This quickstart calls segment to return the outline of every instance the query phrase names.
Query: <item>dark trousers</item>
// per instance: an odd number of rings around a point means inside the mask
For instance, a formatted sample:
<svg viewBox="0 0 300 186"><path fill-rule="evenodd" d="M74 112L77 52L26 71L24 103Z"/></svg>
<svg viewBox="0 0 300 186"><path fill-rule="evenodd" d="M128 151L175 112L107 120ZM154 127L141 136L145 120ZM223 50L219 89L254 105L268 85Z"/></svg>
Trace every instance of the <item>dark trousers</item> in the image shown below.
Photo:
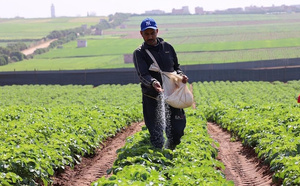
<svg viewBox="0 0 300 186"><path fill-rule="evenodd" d="M186 125L186 119L184 110L180 109L174 108L166 104L165 103L164 107L160 99L157 100L146 95L143 95L143 110L144 120L148 130L150 134L150 140L153 146L157 148L163 148L165 140L164 137L164 132L165 130L168 142L171 146L175 146L179 144L181 138L184 134L184 129ZM165 109L166 116L163 115Z"/></svg>

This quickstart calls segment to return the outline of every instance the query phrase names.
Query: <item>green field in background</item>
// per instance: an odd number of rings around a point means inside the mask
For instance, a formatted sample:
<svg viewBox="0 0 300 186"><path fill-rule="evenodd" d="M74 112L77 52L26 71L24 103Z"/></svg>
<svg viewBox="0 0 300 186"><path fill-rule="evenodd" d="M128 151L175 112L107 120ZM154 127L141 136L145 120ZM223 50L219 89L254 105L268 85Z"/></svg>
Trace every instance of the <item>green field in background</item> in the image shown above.
<svg viewBox="0 0 300 186"><path fill-rule="evenodd" d="M120 68L132 68L134 64L125 64L123 61L123 56L116 55L114 56L108 56L86 57L67 58L47 59L35 59L29 60L19 63L9 64L0 68L0 71L20 71L21 68L22 70L23 71L28 71L37 70L41 71L54 70L72 70L93 69L97 69Z"/></svg>
<svg viewBox="0 0 300 186"><path fill-rule="evenodd" d="M299 14L246 14L233 14L229 15L178 15L180 16L172 15L157 15L149 16L156 20L158 26L168 24L178 24L195 23L222 22L226 22L245 21L250 21L257 20L261 21L264 20L268 21L275 20L291 20L297 18L299 18L300 16ZM148 16L135 16L130 18L127 22L128 25L135 25L140 23L143 18Z"/></svg>
<svg viewBox="0 0 300 186"><path fill-rule="evenodd" d="M300 14L283 14L273 15L214 15L158 16L151 16L157 21L159 29L159 36L162 37L173 45L178 54L178 58L181 65L222 63L250 61L295 58L299 57L300 41ZM47 53L40 55L36 55L34 59L11 64L4 66L0 66L0 71L45 70L61 70L107 68L131 68L134 64L124 64L123 59L123 54L131 54L143 41L139 33L139 25L141 21L146 16L132 16L124 24L126 28L118 28L104 30L104 35L100 36L86 36L87 42L87 48L77 48L77 42L75 41L63 45L63 49L54 49ZM57 20L57 24L63 22ZM68 20L68 22L77 22ZM79 27L82 22L78 23Z"/></svg>
<svg viewBox="0 0 300 186"><path fill-rule="evenodd" d="M58 58L73 57L92 56L90 57L104 55L102 56L113 55L122 55L128 53L132 53L134 49L138 47L142 40L138 39L127 39L113 38L101 39L101 37L95 37L95 39L88 39L87 42L88 42L87 47L79 48L77 48L77 41L73 41L68 43L63 46L63 49L55 49L49 52L35 57L36 58L44 58L42 59L49 58Z"/></svg>
<svg viewBox="0 0 300 186"><path fill-rule="evenodd" d="M24 19L0 19L0 41L3 40L29 39L40 39L46 36L51 32L55 30L63 30L73 28L80 27L85 24L89 25L87 26L95 25L99 22L102 17L67 17L63 18L56 18L52 19L50 18Z"/></svg>

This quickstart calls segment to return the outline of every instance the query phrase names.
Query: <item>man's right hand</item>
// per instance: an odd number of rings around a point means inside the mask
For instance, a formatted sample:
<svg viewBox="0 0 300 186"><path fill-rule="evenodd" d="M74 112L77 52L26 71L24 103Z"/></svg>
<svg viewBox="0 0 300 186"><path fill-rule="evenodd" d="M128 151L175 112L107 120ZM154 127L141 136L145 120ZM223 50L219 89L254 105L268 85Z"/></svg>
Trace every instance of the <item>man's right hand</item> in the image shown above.
<svg viewBox="0 0 300 186"><path fill-rule="evenodd" d="M158 93L159 91L159 93L164 91L161 86L160 82L158 81L154 81L152 84L152 85L155 89Z"/></svg>

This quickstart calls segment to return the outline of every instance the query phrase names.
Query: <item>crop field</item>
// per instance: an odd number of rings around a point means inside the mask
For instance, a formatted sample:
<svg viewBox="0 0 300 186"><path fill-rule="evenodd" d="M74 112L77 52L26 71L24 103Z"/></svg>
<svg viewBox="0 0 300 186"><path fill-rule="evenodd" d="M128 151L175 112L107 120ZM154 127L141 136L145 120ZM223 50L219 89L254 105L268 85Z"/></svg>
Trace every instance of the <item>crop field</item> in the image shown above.
<svg viewBox="0 0 300 186"><path fill-rule="evenodd" d="M78 27L80 27L85 24L89 26L94 25L98 23L101 17L77 17L75 18L67 17L65 18L61 18L49 19L51 18L43 19L39 18L31 19L0 19L0 43L2 43L2 40L11 40L34 39L41 39L46 36L51 32L55 30L63 30Z"/></svg>
<svg viewBox="0 0 300 186"><path fill-rule="evenodd" d="M126 139L126 145L117 151L118 157L108 172L110 177L102 177L95 181L91 185L150 185L234 185L233 181L227 178L224 172L224 164L217 159L219 144L208 135L206 122L214 122L231 133L231 141L241 141L244 146L252 148L260 159L271 170L273 182L285 185L300 185L300 104L296 103L300 90L300 80L284 82L231 82L227 81L205 82L196 82L192 84L196 108L186 108L187 124L182 141L173 151L167 149L159 150L152 147L149 142L149 134L146 128ZM0 185L51 185L55 176L69 167L73 168L81 162L83 158L93 156L102 143L133 123L143 121L141 93L139 84L130 84L126 85L101 85L97 87L70 85L47 85L0 86ZM220 63L292 58L298 58L300 47L300 14L280 14L276 15L223 15L153 16L159 26L159 35L175 47L181 65ZM47 53L37 55L32 59L0 66L0 71L61 70L69 70L115 68L133 68L133 64L124 64L123 55L132 53L142 42L139 32L139 26L142 16L132 16L123 24L127 27L105 30L102 36L84 36L88 43L87 48L77 48L77 41L70 42ZM96 25L100 17L88 18L21 19L0 19L0 46L4 46L2 40L40 39L53 30L78 27L83 24Z"/></svg>
<svg viewBox="0 0 300 186"><path fill-rule="evenodd" d="M159 35L172 44L178 53L178 58L181 65L204 64L267 60L293 58L299 58L300 36L300 14L283 14L271 15L207 15L203 16L199 15L173 16L152 16L157 21L159 29ZM14 63L4 66L0 66L0 71L11 71L52 70L86 69L105 68L132 68L134 64L124 64L123 59L123 54L131 54L143 41L139 33L139 25L144 16L132 16L124 23L125 28L117 28L105 30L102 36L87 36L81 39L86 39L88 44L87 48L77 48L76 41L65 44L62 49L54 49L47 53L36 56L32 59L18 63ZM90 25L97 24L99 17L89 20ZM76 20L72 20L68 25L76 25ZM60 26L59 22L56 28L54 23L53 30ZM12 22L11 24L17 27L17 23ZM0 29L0 40L3 36ZM35 28L36 32L42 33L42 32ZM4 27L3 32L9 30ZM82 26L79 22L77 26ZM45 29L49 30L49 25ZM34 31L25 33L34 33ZM34 37L34 34L29 37Z"/></svg>
<svg viewBox="0 0 300 186"><path fill-rule="evenodd" d="M300 115L299 117L300 105L296 102L300 91L300 81L292 81L287 83L277 82L272 83L264 82L208 82L193 84L194 93L197 98L198 107L204 114L209 121L213 121L219 124L224 128L232 132L233 136L242 140L243 144L247 146L253 147L258 155L266 164L270 165L270 170L274 172L273 181L283 180L283 185L300 185L300 122Z"/></svg>
<svg viewBox="0 0 300 186"><path fill-rule="evenodd" d="M300 185L300 171L299 166L300 156L300 119L299 112L300 106L297 102L297 97L300 91L300 81L290 81L286 83L276 82L251 82L203 82L193 83L193 91L196 103L196 109L186 108L187 120L187 127L181 143L174 151L166 150L160 151L152 148L149 143L149 133L144 130L127 139L127 144L118 151L118 157L110 171L114 174L109 178L101 178L92 185L101 185L105 183L124 185L138 185L142 183L150 184L176 185L205 183L209 185L233 185L232 181L226 179L223 173L224 165L215 159L218 153L212 145L219 146L207 135L206 122L212 121L232 132L234 141L240 139L244 145L253 147L258 155L270 168L273 173L273 182L282 181L283 185ZM48 86L43 85L9 86L1 87L0 116L1 147L0 156L0 185L41 184L47 185L51 183L51 177L55 172L64 170L66 166L74 166L80 162L82 156L93 154L98 145L108 137L114 135L123 128L134 122L142 120L141 94L139 85L135 84L127 85L102 85L98 87L69 85L65 86L54 85Z"/></svg>
<svg viewBox="0 0 300 186"><path fill-rule="evenodd" d="M140 100L136 98L140 96L139 86L135 85L120 86L116 85L105 85L94 88L91 86L29 86L5 86L0 89L1 94L0 109L0 130L1 134L0 141L1 145L0 156L0 185L21 185L21 183L28 185L43 184L47 185L55 171L59 171L64 170L67 165L72 167L81 160L81 156L91 154L99 144L109 137L113 136L127 126L134 122L142 120L141 107Z"/></svg>

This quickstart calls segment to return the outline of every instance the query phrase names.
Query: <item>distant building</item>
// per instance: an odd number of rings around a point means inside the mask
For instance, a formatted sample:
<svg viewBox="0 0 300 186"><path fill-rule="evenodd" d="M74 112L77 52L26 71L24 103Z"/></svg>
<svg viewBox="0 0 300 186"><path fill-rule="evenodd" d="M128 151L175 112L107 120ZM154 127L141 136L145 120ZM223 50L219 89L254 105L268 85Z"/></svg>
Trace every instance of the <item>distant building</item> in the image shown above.
<svg viewBox="0 0 300 186"><path fill-rule="evenodd" d="M288 11L291 12L300 12L300 5L293 5L289 7Z"/></svg>
<svg viewBox="0 0 300 186"><path fill-rule="evenodd" d="M158 15L165 14L165 12L161 10L152 10L148 11L145 11L145 14L150 15Z"/></svg>
<svg viewBox="0 0 300 186"><path fill-rule="evenodd" d="M203 8L201 7L195 7L195 14L200 15L204 15L205 13Z"/></svg>
<svg viewBox="0 0 300 186"><path fill-rule="evenodd" d="M55 18L56 17L55 14L55 8L53 4L51 6L51 18Z"/></svg>
<svg viewBox="0 0 300 186"><path fill-rule="evenodd" d="M188 6L183 6L182 9L174 9L173 7L172 11L172 14L179 15L185 15L190 14Z"/></svg>
<svg viewBox="0 0 300 186"><path fill-rule="evenodd" d="M287 12L287 6L284 5L280 6L274 6L274 5L270 7L263 7L264 11L270 13L276 13L283 12Z"/></svg>
<svg viewBox="0 0 300 186"><path fill-rule="evenodd" d="M239 14L244 12L243 8L229 8L228 10L227 8L227 13L234 14Z"/></svg>
<svg viewBox="0 0 300 186"><path fill-rule="evenodd" d="M264 12L263 7L251 6L247 7L245 7L245 12L248 13L265 13L265 10Z"/></svg>
<svg viewBox="0 0 300 186"><path fill-rule="evenodd" d="M77 40L77 46L78 48L87 47L87 41L85 40Z"/></svg>

